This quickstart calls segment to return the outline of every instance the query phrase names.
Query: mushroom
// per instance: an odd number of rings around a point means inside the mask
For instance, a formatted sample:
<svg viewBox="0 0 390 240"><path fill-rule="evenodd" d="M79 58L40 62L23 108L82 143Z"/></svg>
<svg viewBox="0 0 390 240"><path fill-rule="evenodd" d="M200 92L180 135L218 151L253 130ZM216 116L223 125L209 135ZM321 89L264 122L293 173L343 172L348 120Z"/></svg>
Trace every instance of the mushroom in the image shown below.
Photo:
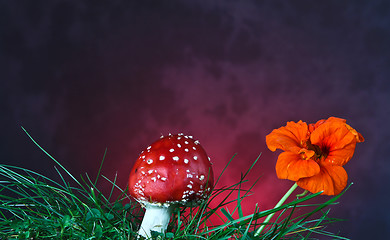
<svg viewBox="0 0 390 240"><path fill-rule="evenodd" d="M182 134L173 135L169 134L169 136L162 137L144 150L137 159L130 174L129 181L129 191L131 196L135 199L146 209L144 217L140 228L138 234L146 238L150 238L152 230L163 234L166 231L173 209L179 206L197 206L209 197L214 184L212 165L205 151L198 141L193 140L193 137Z"/></svg>

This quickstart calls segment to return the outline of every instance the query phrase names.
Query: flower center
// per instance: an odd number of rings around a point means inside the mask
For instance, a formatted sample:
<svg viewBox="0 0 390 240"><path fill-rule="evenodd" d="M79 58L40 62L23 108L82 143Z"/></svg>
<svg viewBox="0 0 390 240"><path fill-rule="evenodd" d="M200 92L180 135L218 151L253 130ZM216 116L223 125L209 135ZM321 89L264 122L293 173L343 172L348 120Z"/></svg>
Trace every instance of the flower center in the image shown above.
<svg viewBox="0 0 390 240"><path fill-rule="evenodd" d="M321 147L317 145L312 144L310 141L310 139L308 139L306 143L307 147L307 149L314 151L315 153L313 157L313 160L320 161L321 159L325 159L328 156L329 152L329 148L327 146L323 146Z"/></svg>

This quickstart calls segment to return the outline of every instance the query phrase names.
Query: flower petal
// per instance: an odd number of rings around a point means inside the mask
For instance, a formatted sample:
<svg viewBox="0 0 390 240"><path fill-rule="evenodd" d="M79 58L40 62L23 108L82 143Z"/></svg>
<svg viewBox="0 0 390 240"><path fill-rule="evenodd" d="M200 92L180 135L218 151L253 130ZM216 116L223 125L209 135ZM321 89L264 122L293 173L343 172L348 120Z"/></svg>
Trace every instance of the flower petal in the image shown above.
<svg viewBox="0 0 390 240"><path fill-rule="evenodd" d="M311 143L320 147L322 151L327 152L328 157L324 160L329 163L342 166L346 164L352 157L354 152L357 140L357 136L352 132L348 129L345 123L341 121L328 121L318 126L311 134L310 139Z"/></svg>
<svg viewBox="0 0 390 240"><path fill-rule="evenodd" d="M276 165L276 171L278 178L283 179L288 179L294 181L296 181L302 178L314 176L320 172L320 168L318 164L313 160L309 157L305 159L302 158L303 155L290 152L284 152L279 155ZM314 154L314 151L306 150L309 156Z"/></svg>
<svg viewBox="0 0 390 240"><path fill-rule="evenodd" d="M346 187L347 183L348 177L347 173L343 167L327 164L321 164L321 168L320 173L312 177L302 178L297 181L298 186L309 191L313 193L318 193L316 192L324 191L321 195L337 195Z"/></svg>
<svg viewBox="0 0 390 240"><path fill-rule="evenodd" d="M328 122L339 122L346 123L346 120L341 118L335 117L330 117L325 121Z"/></svg>
<svg viewBox="0 0 390 240"><path fill-rule="evenodd" d="M346 123L346 120L341 118L333 117L329 117L328 119L324 119L318 120L314 125L313 123L309 124L309 129L310 133L311 133L317 128L324 123L329 122L341 122Z"/></svg>
<svg viewBox="0 0 390 240"><path fill-rule="evenodd" d="M365 140L363 136L350 126L351 125L345 124L348 130L354 135L355 135L356 139L356 141L360 143L360 142L364 142L364 140Z"/></svg>
<svg viewBox="0 0 390 240"><path fill-rule="evenodd" d="M347 145L342 148L338 149L334 148L329 150L329 153L327 157L322 161L326 161L324 162L336 165L343 166L352 158L356 146L356 142L353 142Z"/></svg>
<svg viewBox="0 0 390 240"><path fill-rule="evenodd" d="M277 129L274 129L271 133L266 136L266 143L268 147L271 151L275 151L277 149L281 149L285 151L291 151L297 153L303 147L306 142L308 138L308 125L304 122L300 121L296 123L291 121L287 123L286 127L281 127Z"/></svg>

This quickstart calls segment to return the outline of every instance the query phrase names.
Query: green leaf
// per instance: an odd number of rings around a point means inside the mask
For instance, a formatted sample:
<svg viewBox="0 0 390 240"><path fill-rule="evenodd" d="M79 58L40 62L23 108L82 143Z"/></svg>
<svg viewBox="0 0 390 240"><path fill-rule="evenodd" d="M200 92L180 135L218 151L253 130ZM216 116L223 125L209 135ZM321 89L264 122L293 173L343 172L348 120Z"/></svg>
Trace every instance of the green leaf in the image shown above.
<svg viewBox="0 0 390 240"><path fill-rule="evenodd" d="M169 239L174 238L174 233L169 232L165 234L165 237Z"/></svg>
<svg viewBox="0 0 390 240"><path fill-rule="evenodd" d="M106 218L110 221L113 219L114 219L114 215L110 213L106 213L104 214Z"/></svg>
<svg viewBox="0 0 390 240"><path fill-rule="evenodd" d="M124 210L126 211L132 208L133 206L131 204L127 203L126 205L125 203Z"/></svg>
<svg viewBox="0 0 390 240"><path fill-rule="evenodd" d="M92 221L97 219L101 219L102 216L101 215L100 211L98 209L94 208L92 208L86 215L86 221Z"/></svg>
<svg viewBox="0 0 390 240"><path fill-rule="evenodd" d="M69 215L65 215L60 221L61 221L61 224L63 228L70 226L71 226L71 217Z"/></svg>
<svg viewBox="0 0 390 240"><path fill-rule="evenodd" d="M117 211L122 210L123 209L123 205L119 202L115 202L113 206L113 209Z"/></svg>
<svg viewBox="0 0 390 240"><path fill-rule="evenodd" d="M94 234L98 240L99 239L102 237L103 233L102 227L100 225L96 225L95 229L94 230Z"/></svg>
<svg viewBox="0 0 390 240"><path fill-rule="evenodd" d="M152 230L151 233L152 238L154 239L158 237L163 237L163 234L159 232L155 231Z"/></svg>

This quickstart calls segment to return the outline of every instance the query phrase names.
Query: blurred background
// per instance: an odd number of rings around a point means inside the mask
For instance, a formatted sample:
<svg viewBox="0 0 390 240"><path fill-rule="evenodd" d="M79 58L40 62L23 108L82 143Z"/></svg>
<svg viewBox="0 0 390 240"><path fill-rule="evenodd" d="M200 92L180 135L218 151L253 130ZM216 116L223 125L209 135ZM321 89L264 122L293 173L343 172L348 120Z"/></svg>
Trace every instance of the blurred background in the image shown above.
<svg viewBox="0 0 390 240"><path fill-rule="evenodd" d="M289 121L303 120L309 123L331 116L344 118L365 137L366 142L357 146L353 159L345 166L352 186L332 209L329 216L348 220L332 225L329 229L351 239L390 239L389 191L390 109L390 3L386 1L154 1L59 1L0 1L0 162L34 170L54 179L58 179L53 162L34 145L20 128L22 126L51 154L75 176L86 173L95 177L106 147L107 153L102 173L112 180L117 173L118 185L126 187L128 175L133 164L142 150L162 135L181 132L193 135L205 148L214 163L214 171L217 177L233 155L237 154L220 180L219 187L236 183L261 152L261 157L248 177L250 183L261 177L244 204L246 214L250 214L257 202L261 209L272 208L293 183L287 180L278 180L274 168L278 153L272 153L266 148L265 135ZM103 180L98 185L103 189L109 188L109 184Z"/></svg>

